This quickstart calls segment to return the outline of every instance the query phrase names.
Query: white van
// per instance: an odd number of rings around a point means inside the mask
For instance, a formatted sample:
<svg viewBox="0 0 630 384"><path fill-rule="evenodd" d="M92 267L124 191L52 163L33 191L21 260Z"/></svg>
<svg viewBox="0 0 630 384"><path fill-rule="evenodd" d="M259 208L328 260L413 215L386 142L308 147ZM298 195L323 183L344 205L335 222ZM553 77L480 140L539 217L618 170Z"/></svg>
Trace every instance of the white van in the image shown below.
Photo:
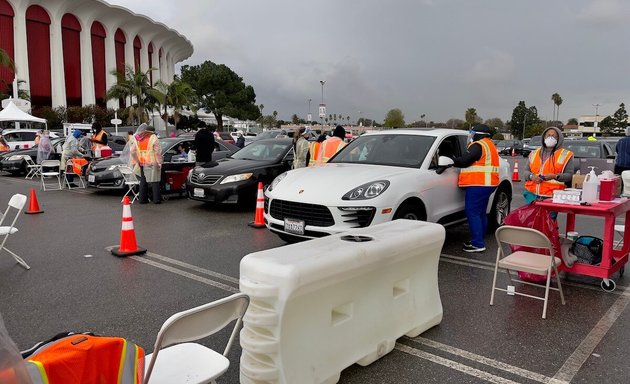
<svg viewBox="0 0 630 384"><path fill-rule="evenodd" d="M6 141L9 146L11 150L18 149L25 149L32 148L35 144L37 133L42 131L36 129L7 129L2 132L2 135ZM50 131L49 138L54 138L59 137L56 133Z"/></svg>

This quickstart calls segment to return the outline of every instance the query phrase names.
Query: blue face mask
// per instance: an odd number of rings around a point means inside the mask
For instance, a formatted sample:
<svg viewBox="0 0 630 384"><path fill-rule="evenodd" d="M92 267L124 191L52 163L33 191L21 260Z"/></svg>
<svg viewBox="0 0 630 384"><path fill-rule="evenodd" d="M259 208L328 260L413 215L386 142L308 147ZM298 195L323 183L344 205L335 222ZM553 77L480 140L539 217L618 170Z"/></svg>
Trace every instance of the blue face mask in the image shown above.
<svg viewBox="0 0 630 384"><path fill-rule="evenodd" d="M75 130L73 133L73 137L77 139L81 136L81 132L79 130Z"/></svg>

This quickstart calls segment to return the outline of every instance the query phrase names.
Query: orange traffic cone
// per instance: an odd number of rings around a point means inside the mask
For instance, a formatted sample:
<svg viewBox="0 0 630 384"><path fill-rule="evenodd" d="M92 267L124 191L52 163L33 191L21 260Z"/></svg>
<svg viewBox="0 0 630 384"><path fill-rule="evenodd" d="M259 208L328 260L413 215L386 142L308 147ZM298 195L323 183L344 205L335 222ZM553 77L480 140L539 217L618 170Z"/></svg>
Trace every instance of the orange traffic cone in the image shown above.
<svg viewBox="0 0 630 384"><path fill-rule="evenodd" d="M512 181L521 182L518 169L518 161L515 161L515 164L513 173L512 177Z"/></svg>
<svg viewBox="0 0 630 384"><path fill-rule="evenodd" d="M119 248L115 248L111 250L112 254L119 257L124 257L134 255L138 255L146 253L146 249L137 246L134 227L133 226L129 196L125 196L123 200L123 208L122 225Z"/></svg>
<svg viewBox="0 0 630 384"><path fill-rule="evenodd" d="M44 211L40 209L37 198L36 193L34 188L31 188L29 200L29 205L28 210L24 213L29 214L36 214L43 213Z"/></svg>
<svg viewBox="0 0 630 384"><path fill-rule="evenodd" d="M263 186L262 182L259 182L256 203L256 207L255 218L254 222L250 222L248 225L255 228L265 228L264 217L264 201Z"/></svg>
<svg viewBox="0 0 630 384"><path fill-rule="evenodd" d="M512 148L512 151L511 156L514 157L516 156L515 148Z"/></svg>

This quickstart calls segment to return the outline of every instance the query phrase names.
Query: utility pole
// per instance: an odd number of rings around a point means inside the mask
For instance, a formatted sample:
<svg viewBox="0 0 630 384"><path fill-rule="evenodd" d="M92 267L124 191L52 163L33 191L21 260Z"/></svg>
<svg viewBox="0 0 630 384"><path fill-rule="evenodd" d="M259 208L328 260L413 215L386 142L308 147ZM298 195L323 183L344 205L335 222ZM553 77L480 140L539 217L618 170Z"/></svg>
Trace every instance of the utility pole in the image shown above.
<svg viewBox="0 0 630 384"><path fill-rule="evenodd" d="M597 103L598 104L591 104L595 107L596 111L594 125L593 136L594 136L598 126L598 109L601 105Z"/></svg>
<svg viewBox="0 0 630 384"><path fill-rule="evenodd" d="M323 125L323 120L326 114L326 106L324 102L324 85L327 81L320 80L321 88L321 103L319 107L319 114L321 122L322 129L322 133L324 132Z"/></svg>
<svg viewBox="0 0 630 384"><path fill-rule="evenodd" d="M525 129L526 125L527 111L524 115L523 128L522 139L526 138L525 137Z"/></svg>

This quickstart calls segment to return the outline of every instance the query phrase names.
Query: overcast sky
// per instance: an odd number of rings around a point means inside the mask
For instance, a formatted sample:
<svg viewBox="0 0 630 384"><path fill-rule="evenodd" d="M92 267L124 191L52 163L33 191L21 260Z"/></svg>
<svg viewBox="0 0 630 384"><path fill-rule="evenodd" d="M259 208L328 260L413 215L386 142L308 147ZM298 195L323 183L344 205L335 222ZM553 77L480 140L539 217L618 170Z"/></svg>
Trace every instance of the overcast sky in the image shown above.
<svg viewBox="0 0 630 384"><path fill-rule="evenodd" d="M520 99L537 107L541 118L552 119L553 104L549 97L556 92L561 95L560 120L596 113L593 104L600 104L599 115L613 114L621 102L630 102L630 0L325 0L311 1L287 0L106 0L164 23L187 37L194 45L194 56L180 64L196 65L206 60L226 64L256 90L257 104L264 104L264 114L279 111L279 118L288 119L295 113L305 118L311 98L311 111L315 118L321 97L320 80L325 80L324 99L330 114L350 115L352 122L360 116L382 121L390 108L401 108L408 123L425 113L430 120L463 119L466 108L474 107L482 118L498 117L507 120Z"/></svg>

